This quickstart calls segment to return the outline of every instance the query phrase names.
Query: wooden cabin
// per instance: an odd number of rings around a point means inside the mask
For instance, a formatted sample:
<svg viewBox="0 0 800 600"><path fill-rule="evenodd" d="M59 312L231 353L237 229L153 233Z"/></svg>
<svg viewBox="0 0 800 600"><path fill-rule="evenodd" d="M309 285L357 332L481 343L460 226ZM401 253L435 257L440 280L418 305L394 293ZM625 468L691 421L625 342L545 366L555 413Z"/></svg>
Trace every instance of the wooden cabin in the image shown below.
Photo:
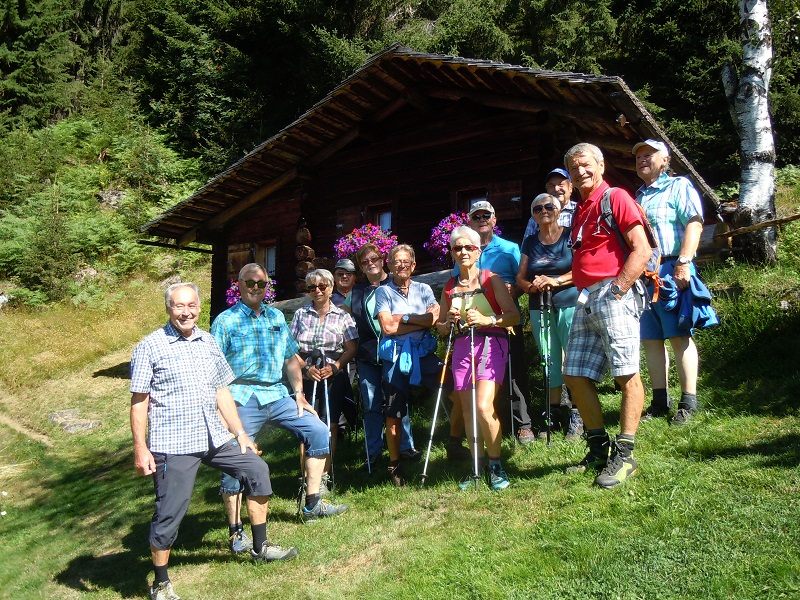
<svg viewBox="0 0 800 600"><path fill-rule="evenodd" d="M547 71L487 61L420 53L396 44L376 55L298 119L211 180L195 194L147 224L142 231L162 239L157 244L181 248L212 246L212 316L225 309L225 290L242 265L253 260L265 264L277 283L280 298L296 297L299 281L310 266L331 264L335 239L368 222L381 225L417 250L418 273L435 267L422 245L438 221L455 210L465 210L477 199L487 199L494 205L503 236L519 242L528 218L530 200L544 189L544 176L554 167L563 166L563 153L577 142L592 142L604 151L607 180L632 192L639 187L631 151L634 144L646 138L659 138L670 146L673 170L690 178L705 200L707 221L715 221L718 202L707 184L669 139L621 78Z"/></svg>

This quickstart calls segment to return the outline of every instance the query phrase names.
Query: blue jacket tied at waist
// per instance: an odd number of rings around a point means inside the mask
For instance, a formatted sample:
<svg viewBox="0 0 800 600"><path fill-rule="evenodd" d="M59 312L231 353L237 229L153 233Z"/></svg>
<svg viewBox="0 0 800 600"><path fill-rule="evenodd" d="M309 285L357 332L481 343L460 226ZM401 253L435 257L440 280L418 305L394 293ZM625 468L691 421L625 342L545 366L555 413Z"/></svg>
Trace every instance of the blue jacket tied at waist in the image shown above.
<svg viewBox="0 0 800 600"><path fill-rule="evenodd" d="M692 274L687 288L679 290L672 275L665 275L661 277L660 301L664 304L664 308L669 311L677 311L679 316L678 327L689 335L693 328L706 329L719 325L719 320L711 304L712 295L710 291L696 274Z"/></svg>
<svg viewBox="0 0 800 600"><path fill-rule="evenodd" d="M399 368L401 373L409 376L409 384L418 386L421 382L420 359L434 351L437 345L436 340L432 335L428 334L419 339L413 339L409 337L398 339L387 337L381 340L378 352L379 358L384 361L393 363L387 374L390 380L394 377L394 369Z"/></svg>

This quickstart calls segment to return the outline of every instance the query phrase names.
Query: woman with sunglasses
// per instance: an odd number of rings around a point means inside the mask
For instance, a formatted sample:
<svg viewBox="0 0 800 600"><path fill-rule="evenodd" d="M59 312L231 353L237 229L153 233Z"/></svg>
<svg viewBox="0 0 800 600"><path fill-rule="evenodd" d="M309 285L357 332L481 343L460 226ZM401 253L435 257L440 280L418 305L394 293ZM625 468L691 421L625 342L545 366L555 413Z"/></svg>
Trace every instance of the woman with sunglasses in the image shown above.
<svg viewBox="0 0 800 600"><path fill-rule="evenodd" d="M483 460L484 444L489 463L489 484L492 490L499 491L508 487L510 483L501 461L501 432L500 421L494 407L494 400L506 376L509 344L506 329L519 323L519 312L502 278L488 271L482 272L477 263L481 253L479 234L470 227L460 226L452 231L450 239L451 255L460 272L445 286L440 304L441 310L436 327L439 335L448 336L452 326L458 328L453 348L452 368L454 387L460 400L467 431L471 438L472 408L472 388L476 390L478 437L478 459ZM472 480L469 476L459 485L465 490ZM469 328L473 328L475 348L471 348ZM471 440L469 449L474 452L475 444ZM475 378L473 382L473 361Z"/></svg>
<svg viewBox="0 0 800 600"><path fill-rule="evenodd" d="M328 385L328 397L331 438L330 453L323 480L326 485L330 478L330 465L335 452L339 420L343 400L351 383L344 368L356 354L358 343L358 332L352 316L331 301L334 285L333 277L329 270L316 269L309 272L305 277L307 294L312 303L297 309L289 329L300 346L300 356L307 361L303 369L305 398L316 408L321 419L326 421L324 387ZM316 381L316 399L313 394Z"/></svg>
<svg viewBox="0 0 800 600"><path fill-rule="evenodd" d="M569 242L570 230L558 224L558 219L561 208L560 200L545 192L535 197L531 205L531 214L538 227L538 233L527 238L523 243L517 281L518 286L529 294L530 316L534 338L539 343L542 327L542 292L549 290L552 303L549 322L550 340L550 385L548 399L551 406L551 415L568 425L568 439L576 439L583 431L583 424L577 409L571 409L568 415L561 415L562 368L563 354L566 349L573 316L579 293L572 283L572 252ZM561 428L557 422L553 424L556 429Z"/></svg>
<svg viewBox="0 0 800 600"><path fill-rule="evenodd" d="M356 357L356 365L359 381L359 389L362 405L367 457L365 467L371 474L378 460L382 456L384 444L383 439L384 420L383 411L383 394L381 388L382 367L377 353L380 325L374 315L376 289L389 283L389 277L384 268L385 260L380 250L372 242L360 247L355 256L355 262L367 279L367 284L356 285L352 292L351 310L358 329L359 337L359 345ZM422 454L415 449L411 428L410 419L408 414L401 419L400 457L409 460L418 460Z"/></svg>

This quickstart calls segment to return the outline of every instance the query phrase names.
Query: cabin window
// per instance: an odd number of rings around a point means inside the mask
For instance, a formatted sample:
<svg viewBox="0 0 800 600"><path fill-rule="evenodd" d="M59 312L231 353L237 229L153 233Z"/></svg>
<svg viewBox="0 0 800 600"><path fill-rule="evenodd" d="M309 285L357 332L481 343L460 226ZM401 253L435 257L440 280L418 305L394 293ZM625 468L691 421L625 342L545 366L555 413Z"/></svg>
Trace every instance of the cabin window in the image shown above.
<svg viewBox="0 0 800 600"><path fill-rule="evenodd" d="M390 231L392 228L392 214L391 205L388 204L384 205L370 207L367 213L370 222L379 226L384 231Z"/></svg>
<svg viewBox="0 0 800 600"><path fill-rule="evenodd" d="M256 251L256 261L263 265L266 269L270 277L274 277L276 273L277 245L274 243L268 243L264 244L258 243Z"/></svg>
<svg viewBox="0 0 800 600"><path fill-rule="evenodd" d="M462 190L458 192L458 209L468 213L474 204L480 201L487 201L489 196L487 188L473 188L475 189Z"/></svg>

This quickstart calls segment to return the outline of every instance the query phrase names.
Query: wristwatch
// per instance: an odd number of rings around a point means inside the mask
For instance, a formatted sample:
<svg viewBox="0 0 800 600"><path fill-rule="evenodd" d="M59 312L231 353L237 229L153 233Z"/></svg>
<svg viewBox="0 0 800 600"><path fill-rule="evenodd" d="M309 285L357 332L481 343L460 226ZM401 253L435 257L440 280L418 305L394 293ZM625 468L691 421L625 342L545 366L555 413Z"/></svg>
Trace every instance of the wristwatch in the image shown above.
<svg viewBox="0 0 800 600"><path fill-rule="evenodd" d="M408 324L410 319L410 315L408 314L404 314L401 318L401 322L404 324Z"/></svg>
<svg viewBox="0 0 800 600"><path fill-rule="evenodd" d="M611 283L609 290L614 296L621 297L624 295L621 288L615 283Z"/></svg>
<svg viewBox="0 0 800 600"><path fill-rule="evenodd" d="M692 262L690 257L679 256L677 259L676 263L679 265L687 265Z"/></svg>

